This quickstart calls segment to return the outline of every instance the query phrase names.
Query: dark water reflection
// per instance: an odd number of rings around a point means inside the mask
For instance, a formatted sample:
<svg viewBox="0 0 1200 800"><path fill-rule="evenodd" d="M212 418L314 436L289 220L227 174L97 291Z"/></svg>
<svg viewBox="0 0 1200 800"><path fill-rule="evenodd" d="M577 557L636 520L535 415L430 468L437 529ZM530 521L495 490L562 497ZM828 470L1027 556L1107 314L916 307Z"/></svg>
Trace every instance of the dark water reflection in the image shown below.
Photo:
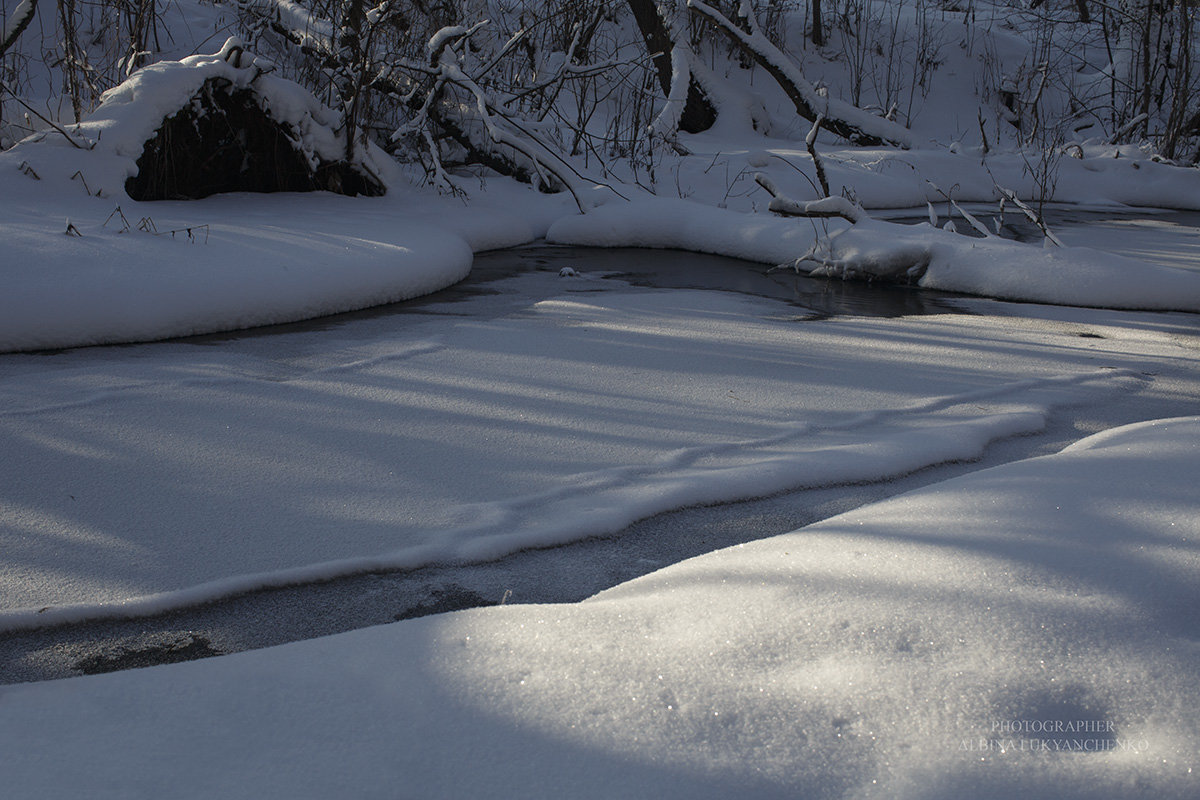
<svg viewBox="0 0 1200 800"><path fill-rule="evenodd" d="M807 317L842 315L892 317L953 311L940 293L921 291L913 287L859 283L806 277L789 268L780 268L723 256L671 250L651 250L632 248L613 249L540 246L483 254L477 259L478 277L486 281L492 270L519 272L532 269L556 272L567 266L582 273L599 272L614 280L640 287L721 291L779 300L792 304Z"/></svg>
<svg viewBox="0 0 1200 800"><path fill-rule="evenodd" d="M331 330L358 321L413 314L464 315L484 318L508 312L518 306L565 293L618 290L629 285L652 288L722 291L783 301L795 306L797 321L842 315L894 317L963 311L948 302L953 295L903 286L811 278L791 270L722 256L674 250L574 247L539 244L477 254L469 277L444 290L410 300L298 322L187 338L180 341L197 344L217 344L232 340L289 333ZM510 299L511 303L457 304L484 297ZM556 277L554 281L511 281L506 279L540 275ZM567 267L577 272L583 279L557 276Z"/></svg>

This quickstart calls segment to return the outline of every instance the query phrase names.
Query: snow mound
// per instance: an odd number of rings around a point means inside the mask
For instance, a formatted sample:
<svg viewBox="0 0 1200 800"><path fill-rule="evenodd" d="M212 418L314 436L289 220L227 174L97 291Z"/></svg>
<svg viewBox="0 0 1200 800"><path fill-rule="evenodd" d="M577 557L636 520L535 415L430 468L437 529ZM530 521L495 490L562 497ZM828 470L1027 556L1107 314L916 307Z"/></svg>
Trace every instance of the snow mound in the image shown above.
<svg viewBox="0 0 1200 800"><path fill-rule="evenodd" d="M315 163L335 162L344 147L334 132L335 116L299 85L264 72L266 66L231 39L218 53L151 65L108 92L90 118L61 135L53 131L35 134L0 156L0 237L6 246L0 273L0 352L144 341L295 321L387 303L430 293L461 280L469 272L474 248L518 244L537 236L539 223L513 219L513 212L472 222L466 213L446 214L449 204L405 184L394 161L374 147L362 155L368 170L398 190L389 198L347 198L325 192L219 195L199 201L134 202L125 192L126 179L138 173L137 158L164 118L184 107L206 81L218 78L237 88L251 85L275 121L286 123L299 140L299 151Z"/></svg>
<svg viewBox="0 0 1200 800"><path fill-rule="evenodd" d="M191 56L177 61L163 61L143 67L127 80L104 93L97 108L78 124L66 126L61 135L52 131L32 135L5 154L46 181L67 181L77 174L90 194L100 197L124 198L126 179L138 174L137 161L146 145L167 118L189 105L207 81L222 80L233 90L251 88L261 104L275 122L285 125L296 138L293 146L316 167L319 162L335 162L344 157L345 141L335 132L341 116L318 102L307 89L292 81L270 74L274 66L246 51L241 41L230 37L217 53ZM371 145L363 157L367 169L374 174L396 177L395 163L378 148Z"/></svg>
<svg viewBox="0 0 1200 800"><path fill-rule="evenodd" d="M372 205L372 200L308 193L273 196L230 195L185 203L122 205L127 218L148 220L158 233L104 221L115 210L94 198L76 205L77 214L67 221L79 235L63 235L63 218L47 218L45 205L16 208L0 199L0 209L8 210L0 224L7 257L0 269L0 352L152 340L294 321L405 299L435 291L462 279L469 272L473 251L459 235L424 220L403 218L401 205Z"/></svg>
<svg viewBox="0 0 1200 800"><path fill-rule="evenodd" d="M371 794L391 785L419 797L865 797L1194 798L1200 748L1197 611L1200 605L1200 515L1192 484L1200 464L1200 417L1137 424L1093 437L1056 454L983 471L839 516L793 533L702 556L615 588L578 605L502 606L416 620L260 651L172 666L5 689L0 742L7 754L0 771L12 798L88 793L95 797L320 797L332 793Z"/></svg>

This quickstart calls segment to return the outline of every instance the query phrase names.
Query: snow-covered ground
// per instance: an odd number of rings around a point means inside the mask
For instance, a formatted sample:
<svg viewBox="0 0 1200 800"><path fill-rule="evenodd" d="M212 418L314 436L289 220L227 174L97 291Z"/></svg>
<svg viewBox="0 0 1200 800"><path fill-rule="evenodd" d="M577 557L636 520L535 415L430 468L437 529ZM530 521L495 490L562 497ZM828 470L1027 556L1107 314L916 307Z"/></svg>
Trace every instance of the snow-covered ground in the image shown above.
<svg viewBox="0 0 1200 800"><path fill-rule="evenodd" d="M975 459L998 439L1036 433L1070 407L1080 436L1108 425L1115 404L1142 423L1100 433L1053 455L966 475L786 534L679 563L574 605L511 606L443 615L184 665L0 689L0 772L7 797L267 797L1195 797L1200 790L1196 709L1200 427L1200 281L1193 229L1098 220L1062 231L1063 248L963 236L970 222L947 202L994 203L1002 186L1033 200L1031 152L979 147L955 129L1005 129L975 101L980 70L1025 57L1018 31L987 27L987 59L971 25L957 48L943 10L939 90L910 103L913 149L849 149L821 138L818 148L832 188L871 209L928 209L933 225L783 219L769 213L758 172L797 202L815 199L814 161L793 130L729 121L661 156L653 197L633 184L572 200L501 180L457 176L466 197L438 194L376 150L366 154L390 189L385 198L224 195L197 201L134 202L124 191L145 138L210 75L245 82L249 63L210 55L142 69L69 135L45 131L0 154L0 628L0 632L165 610L267 585L434 563L465 564L604 534L661 511L820 486L885 481L940 462ZM562 243L687 249L809 269L871 278L909 274L923 286L974 294L955 314L889 319L817 316L788 303L721 292L638 288L589 271L512 276L521 292L424 307L433 314L380 317L268 337L37 353L81 345L127 343L306 319L427 294L463 278L476 252L545 238ZM1100 208L1200 208L1200 171L1163 164L1138 147L1104 145L1099 137L1058 152L1055 199ZM303 130L309 156L328 146L328 112L288 82L268 75L270 101ZM229 18L179 38L215 51ZM171 8L193 22L230 9L182 2ZM804 50L805 69L850 63ZM987 297L1056 304L1019 307ZM971 206L989 231L993 213Z"/></svg>
<svg viewBox="0 0 1200 800"><path fill-rule="evenodd" d="M1196 607L1200 573L1194 479L1200 459L1200 418L1131 425L1085 439L1062 453L987 470L827 520L794 533L692 559L574 605L510 606L430 617L286 646L174 666L4 689L0 739L8 756L0 767L9 796L317 797L330 795L430 797L1001 797L1194 797L1198 783Z"/></svg>

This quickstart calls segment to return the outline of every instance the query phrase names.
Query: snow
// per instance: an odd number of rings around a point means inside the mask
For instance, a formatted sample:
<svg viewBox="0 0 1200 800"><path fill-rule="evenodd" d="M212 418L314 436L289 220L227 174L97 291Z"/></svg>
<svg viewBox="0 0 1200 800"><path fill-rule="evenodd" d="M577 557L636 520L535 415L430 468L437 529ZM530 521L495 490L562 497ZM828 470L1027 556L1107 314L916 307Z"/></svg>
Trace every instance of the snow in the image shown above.
<svg viewBox="0 0 1200 800"><path fill-rule="evenodd" d="M922 225L904 225L873 219L850 225L842 221L812 220L749 215L683 200L655 198L623 204L609 204L586 215L563 218L550 227L546 238L555 243L593 246L675 248L724 255L770 264L781 264L818 275L915 281L924 287L1011 300L1113 308L1200 311L1200 277L1195 272L1078 246L1051 249L997 238L977 239Z"/></svg>
<svg viewBox="0 0 1200 800"><path fill-rule="evenodd" d="M216 659L63 681L5 687L0 742L9 756L0 767L9 796L179 797L462 796L578 797L1000 797L1194 797L1198 778L1196 611L1200 579L1193 477L1200 468L1200 417L1139 423L1084 439L1058 454L1009 464L941 483L779 536L694 558L574 604L496 607L436 616Z"/></svg>
<svg viewBox="0 0 1200 800"><path fill-rule="evenodd" d="M525 548L614 533L637 519L677 507L766 495L791 488L886 479L944 461L977 458L991 440L1041 430L1052 410L1068 405L1099 404L1131 391L1149 398L1189 391L1195 377L1174 363L1191 329L1185 324L1158 331L1121 319L1099 340L1080 340L1077 322L1024 324L983 316L942 315L908 320L797 321L789 305L719 293L590 286L601 279L584 271L566 286L554 273L544 299L490 313L487 298L468 302L470 315L407 319L403 325L367 320L324 331L231 342L218 348L182 345L6 358L0 365L0 440L10 457L0 467L4 496L0 548L14 557L0 567L1 626L10 630L54 621L155 611L254 588L380 568L486 561ZM1141 374L1151 367L1186 382L1149 385Z"/></svg>
<svg viewBox="0 0 1200 800"><path fill-rule="evenodd" d="M0 155L0 632L166 611L244 591L377 569L476 564L527 549L610 535L657 512L810 488L886 482L949 461L961 476L779 536L690 559L575 604L507 606L437 616L176 666L0 688L0 776L7 797L1000 797L1196 797L1200 725L1196 722L1200 418L1195 416L1200 281L1194 229L1181 214L1127 222L1129 206L1200 210L1200 174L1097 135L1054 151L1053 199L1112 213L1055 230L1068 247L1048 248L878 220L881 211L967 203L986 226L1005 189L1034 202L1052 193L980 93L1027 62L1031 43L989 3L970 19L900 7L888 67L938 61L922 88L867 81L865 103L897 111L907 129L848 107L855 47L869 47L881 5L868 3L860 30L832 27L826 51L798 44L787 58L748 33L807 98L909 148L848 148L823 134L813 140L834 198L818 196L814 163L787 98L764 78L737 88L714 53L675 53L727 111L710 133L680 137L643 164L617 164L576 201L463 171L450 178L463 194L443 195L373 146L362 157L390 191L371 200L314 193L135 203L123 190L146 140L211 77L255 88L271 115L293 126L309 159L339 158L338 115L230 39L217 51L231 6L183 1L162 9L163 38L181 59L149 65L109 92L83 122L35 133ZM271 336L127 345L319 317L429 294L463 279L480 251L542 240L580 245L679 249L970 294L936 317L824 318L796 305L724 292L636 287L577 262L503 280L473 298ZM1054 429L1060 441L1099 430L1120 418L1146 420L1078 440L1057 454L970 472L998 441ZM773 216L756 172L800 208L870 208L874 220L803 220ZM252 0L323 48L334 29L289 0ZM62 83L26 31L20 92ZM29 131L6 100L2 143ZM1081 96L1104 83L1090 66L1071 80ZM1043 110L1064 104L1062 86L1047 87ZM121 342L122 348L29 352ZM1092 40L1069 54L1085 68ZM52 97L26 97L53 117Z"/></svg>
<svg viewBox="0 0 1200 800"><path fill-rule="evenodd" d="M230 38L218 52L150 65L104 95L101 105L81 124L33 135L0 155L0 231L6 245L0 300L0 351L16 351L150 340L305 319L415 297L457 282L468 272L472 251L529 242L543 236L562 243L678 248L788 265L834 238L838 250L862 254L907 243L901 255L917 259L922 285L979 295L1050 303L1200 311L1200 275L1162 264L1072 247L1053 252L990 240L984 243L922 228L881 223L861 224L844 235L845 223L782 219L765 212L771 198L750 180L757 171L801 206L813 200L812 157L793 142L713 133L686 138L690 157L675 159L676 198L623 186L628 202L597 186L580 216L573 202L492 181L464 201L413 185L412 177L374 146L366 154L367 166L392 189L387 198L369 200L318 196L217 197L195 202L135 203L124 194L124 180L137 172L136 159L161 119L186 103L207 78L222 77L237 86L254 85L272 115L295 127L310 158L337 158L336 115ZM960 202L996 200L1002 185L1027 196L1034 192L1026 156L958 147L899 150L818 147L835 196L845 192L867 207L913 207L944 198L942 186ZM1200 172L1156 162L1133 148L1087 144L1061 160L1055 196L1062 200L1195 208L1200 192ZM871 267L825 270L878 277L894 271L895 259L884 259L882 272Z"/></svg>

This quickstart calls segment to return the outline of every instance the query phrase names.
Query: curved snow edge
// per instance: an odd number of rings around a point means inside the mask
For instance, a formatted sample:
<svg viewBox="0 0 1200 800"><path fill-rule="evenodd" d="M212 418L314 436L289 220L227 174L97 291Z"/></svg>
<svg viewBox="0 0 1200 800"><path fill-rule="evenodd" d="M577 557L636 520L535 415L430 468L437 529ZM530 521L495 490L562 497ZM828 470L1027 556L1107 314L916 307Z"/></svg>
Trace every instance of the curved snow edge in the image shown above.
<svg viewBox="0 0 1200 800"><path fill-rule="evenodd" d="M822 242L813 257L827 259L828 264L812 270L817 277L850 276L869 279L897 279L912 265L922 287L1014 301L1132 310L1200 311L1200 274L1081 247L1044 248L994 237L980 239L922 225L905 225L868 219L851 227L842 220L794 219L731 211L682 200L656 198L603 206L586 215L563 218L551 226L546 237L551 243L591 246L669 248L723 255L767 264L792 266ZM831 241L831 254L823 243Z"/></svg>
<svg viewBox="0 0 1200 800"><path fill-rule="evenodd" d="M472 249L460 235L412 222L395 221L386 231L346 230L301 217L293 227L247 223L210 214L211 224L198 224L172 237L89 229L81 237L51 237L43 230L0 224L11 266L4 270L5 291L0 299L0 351L12 352L149 341L304 320L412 298L450 286L468 275L473 257ZM277 201L258 200L269 207Z"/></svg>

